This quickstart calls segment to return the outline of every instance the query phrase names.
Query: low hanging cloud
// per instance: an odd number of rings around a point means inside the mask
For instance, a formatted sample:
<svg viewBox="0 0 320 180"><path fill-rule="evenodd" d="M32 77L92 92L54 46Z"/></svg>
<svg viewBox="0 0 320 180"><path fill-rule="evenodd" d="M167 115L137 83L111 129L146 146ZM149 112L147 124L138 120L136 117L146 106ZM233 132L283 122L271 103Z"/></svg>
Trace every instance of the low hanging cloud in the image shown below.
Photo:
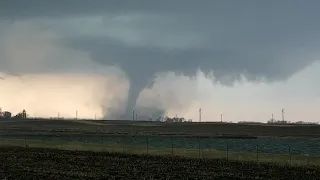
<svg viewBox="0 0 320 180"><path fill-rule="evenodd" d="M244 76L232 86L227 86L217 83L212 83L212 77L208 77L200 71L192 78L179 74L171 73L159 76L152 87L145 89L142 93L142 97L138 99L138 103L145 107L154 107L156 103L158 107L166 109L165 115L173 117L174 116L184 117L195 121L199 121L199 108L202 108L202 121L220 121L220 115L223 114L223 120L236 122L239 121L254 121L265 122L269 120L273 114L277 120L281 120L281 109L285 108L285 120L292 121L303 121L318 122L319 112L317 106L320 102L320 84L317 80L320 70L320 63L316 62L300 71L285 82L275 82L271 83L261 82L259 83L248 80Z"/></svg>
<svg viewBox="0 0 320 180"><path fill-rule="evenodd" d="M144 113L148 114L153 111L162 114L173 111L192 112L194 107L199 106L197 100L205 98L194 91L201 91L204 82L206 89L214 88L218 85L233 93L238 87L240 82L253 91L258 87L269 88L278 83L284 83L319 60L319 33L320 28L317 17L319 2L310 0L308 4L294 0L287 3L276 1L243 3L238 1L227 3L223 1L204 1L196 3L190 0L178 0L174 3L167 0L151 3L144 0L130 1L111 1L97 0L90 3L84 0L68 1L41 2L32 0L26 2L12 0L0 2L0 20L3 25L0 31L4 34L5 46L0 49L6 52L11 52L10 56L1 59L2 70L10 74L47 73L65 72L82 74L90 72L94 74L103 74L105 78L111 75L125 80L117 82L115 86L125 84L128 95L118 95L127 102L118 113L115 109L112 116L119 116L124 111L125 118L131 117L132 110L145 107ZM158 99L152 108L146 104L153 104L149 96L164 87L171 88L161 96L157 95ZM198 88L184 87L187 82L197 83ZM42 52L31 53L37 49ZM16 49L22 52L15 54ZM114 71L105 70L111 67ZM109 89L104 92L109 95ZM18 33L25 33L22 37ZM190 94L186 93L188 88Z"/></svg>

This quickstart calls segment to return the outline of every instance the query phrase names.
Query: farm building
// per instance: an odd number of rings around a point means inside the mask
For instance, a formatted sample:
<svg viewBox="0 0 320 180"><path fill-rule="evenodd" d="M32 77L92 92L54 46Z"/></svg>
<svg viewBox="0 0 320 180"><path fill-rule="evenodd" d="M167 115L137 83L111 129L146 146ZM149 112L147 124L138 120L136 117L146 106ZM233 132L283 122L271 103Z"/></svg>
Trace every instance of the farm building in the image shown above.
<svg viewBox="0 0 320 180"><path fill-rule="evenodd" d="M2 111L1 107L0 110L0 119L7 119L11 118L12 115L11 112L7 111Z"/></svg>
<svg viewBox="0 0 320 180"><path fill-rule="evenodd" d="M19 118L23 118L23 119L27 118L27 115L26 110L24 110L16 115L14 116L12 116L12 113L8 111L2 111L1 107L0 110L0 119L4 119Z"/></svg>

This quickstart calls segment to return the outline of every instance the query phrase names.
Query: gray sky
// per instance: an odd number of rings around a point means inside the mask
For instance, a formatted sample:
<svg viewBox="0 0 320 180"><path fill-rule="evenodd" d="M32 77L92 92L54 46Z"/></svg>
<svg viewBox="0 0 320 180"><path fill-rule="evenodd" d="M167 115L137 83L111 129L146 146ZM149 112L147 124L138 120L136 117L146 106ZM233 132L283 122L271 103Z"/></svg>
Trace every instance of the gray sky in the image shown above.
<svg viewBox="0 0 320 180"><path fill-rule="evenodd" d="M266 76L272 79L281 79L290 76L314 60L313 57L306 57L302 54L314 53L318 48L320 26L317 22L319 14L317 8L320 3L316 1L270 1L266 2L250 1L216 1L202 0L197 3L192 0L159 1L151 3L145 0L132 1L128 0L112 1L101 0L91 1L82 0L52 1L19 1L10 0L1 2L0 17L10 23L15 21L24 20L35 21L45 28L49 28L59 32L63 37L66 45L90 52L93 60L103 64L119 64L129 72L140 68L149 69L152 73L161 71L178 70L188 73L199 67L205 70L218 70L220 75L248 72L252 78L259 76Z"/></svg>
<svg viewBox="0 0 320 180"><path fill-rule="evenodd" d="M35 51L47 52L40 57L38 52L35 59L33 55L29 58L11 55L0 59L0 70L12 74L55 72L92 72L103 71L104 67L114 65L122 69L130 82L128 112L131 111L140 92L147 87L155 87L153 83L154 78L158 73L167 72L173 72L182 73L186 76L196 76L199 69L206 74L213 73L214 78L210 78L214 84L220 83L224 86L235 89L235 83L244 76L248 84L252 82L258 86L261 81L270 86L276 83L285 83L291 78L318 60L320 25L318 21L320 14L318 9L320 2L315 0L300 1L296 0L243 1L209 0L165 0L152 2L145 0L68 0L42 1L31 0L27 1L3 0L0 4L0 38L14 37L2 44L2 50L6 49L11 42L14 46L9 49L15 49L18 40L22 50L37 42ZM22 46L18 35L28 38ZM49 42L54 45L48 48L42 44ZM56 52L63 52L63 56L58 57ZM22 61L29 61L20 66ZM167 111L166 106L162 111Z"/></svg>

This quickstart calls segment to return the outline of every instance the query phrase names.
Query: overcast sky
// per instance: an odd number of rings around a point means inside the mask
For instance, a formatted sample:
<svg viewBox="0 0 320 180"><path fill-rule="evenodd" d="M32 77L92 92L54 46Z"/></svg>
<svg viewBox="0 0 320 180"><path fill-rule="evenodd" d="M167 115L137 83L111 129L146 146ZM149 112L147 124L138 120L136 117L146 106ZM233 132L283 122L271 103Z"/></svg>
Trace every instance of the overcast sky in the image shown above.
<svg viewBox="0 0 320 180"><path fill-rule="evenodd" d="M267 121L273 112L280 119L281 108L285 108L285 118L292 121L319 121L320 82L316 80L319 76L320 25L318 21L320 14L318 10L320 2L315 0L273 0L265 1L245 0L241 1L233 0L169 0L156 1L138 0L58 0L52 1L30 0L1 0L0 5L0 70L7 78L0 80L0 84L16 87L16 91L1 88L1 107L16 112L23 108L35 116L55 116L59 110L67 116L73 116L76 108L81 110L83 117L104 116L110 118L116 118L129 113L134 109L142 115L166 114L170 116L181 116L198 120L198 109L203 108L203 120L219 120L221 113L225 114L225 120L232 121L246 120L251 121ZM74 104L64 108L56 107L63 100ZM80 87L83 91L76 91L68 86ZM51 103L46 102L49 95ZM50 95L50 90L57 93ZM21 89L23 83L28 85Z"/></svg>

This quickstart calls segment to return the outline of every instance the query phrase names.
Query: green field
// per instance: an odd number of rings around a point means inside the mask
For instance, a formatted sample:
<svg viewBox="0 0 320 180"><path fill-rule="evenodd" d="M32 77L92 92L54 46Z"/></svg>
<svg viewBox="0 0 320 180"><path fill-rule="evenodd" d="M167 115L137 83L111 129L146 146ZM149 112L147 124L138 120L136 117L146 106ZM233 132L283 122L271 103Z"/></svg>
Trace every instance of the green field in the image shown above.
<svg viewBox="0 0 320 180"><path fill-rule="evenodd" d="M2 139L0 146L5 147L12 146L17 147L42 148L47 148L65 150L93 151L98 152L117 152L135 154L163 155L178 156L182 156L192 158L201 158L224 159L232 160L247 161L270 162L280 164L303 165L320 165L320 156L310 156L292 155L280 154L274 155L262 153L241 152L225 151L221 151L205 149L194 149L172 148L155 148L144 146L133 146L122 144L111 143L105 144L74 142L52 141L47 141L24 139Z"/></svg>
<svg viewBox="0 0 320 180"><path fill-rule="evenodd" d="M27 144L32 147L43 147L84 150L128 152L133 153L146 153L158 155L179 155L191 157L216 158L226 158L234 160L238 160L285 163L289 163L297 165L316 164L320 164L319 160L320 154L320 141L316 138L320 136L320 126L314 125L303 125L277 126L238 124L212 123L173 123L151 122L113 121L56 120L9 120L0 122L0 145L13 145L24 146ZM225 138L231 137L239 137L235 139Z"/></svg>

